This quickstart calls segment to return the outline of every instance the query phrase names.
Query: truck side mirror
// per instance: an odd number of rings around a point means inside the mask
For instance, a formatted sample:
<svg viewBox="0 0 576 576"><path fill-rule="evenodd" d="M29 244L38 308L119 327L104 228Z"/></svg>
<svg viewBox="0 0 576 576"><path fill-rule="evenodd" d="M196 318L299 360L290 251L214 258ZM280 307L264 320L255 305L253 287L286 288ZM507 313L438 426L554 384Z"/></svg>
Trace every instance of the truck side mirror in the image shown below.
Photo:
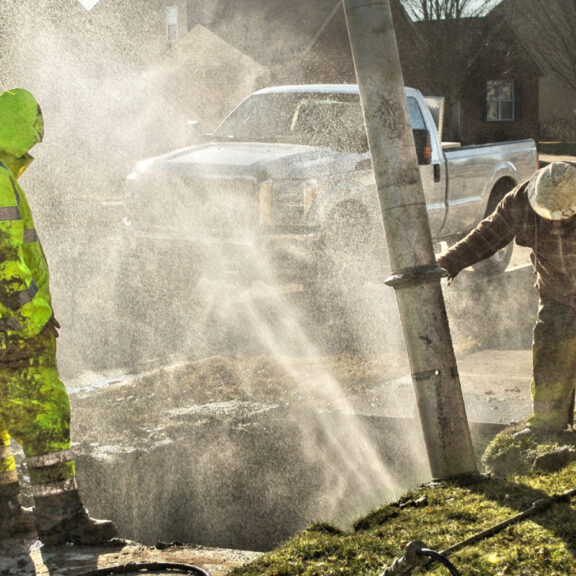
<svg viewBox="0 0 576 576"><path fill-rule="evenodd" d="M413 134L417 155L419 165L427 165L431 163L431 143L430 134L427 129L413 129Z"/></svg>
<svg viewBox="0 0 576 576"><path fill-rule="evenodd" d="M192 121L187 121L185 125L186 129L185 137L187 146L193 146L201 143L205 141L205 136L202 134L201 129L200 122L190 120Z"/></svg>

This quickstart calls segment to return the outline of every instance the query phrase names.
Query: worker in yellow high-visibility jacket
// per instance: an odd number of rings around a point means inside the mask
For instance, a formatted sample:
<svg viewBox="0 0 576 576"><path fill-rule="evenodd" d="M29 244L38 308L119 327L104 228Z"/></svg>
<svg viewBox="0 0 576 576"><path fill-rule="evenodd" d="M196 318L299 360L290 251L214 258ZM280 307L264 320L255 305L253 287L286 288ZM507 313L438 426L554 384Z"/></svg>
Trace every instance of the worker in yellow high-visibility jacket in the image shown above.
<svg viewBox="0 0 576 576"><path fill-rule="evenodd" d="M54 317L51 303L48 266L35 227L27 199L17 180L32 160L29 150L43 139L44 125L40 108L32 94L22 88L0 92L0 540L31 531L35 523L40 538L46 544L59 544L69 542L92 544L108 541L118 534L112 521L91 519L81 501L75 479L75 464L70 448L70 407L67 393L59 375L56 360L56 340L61 326ZM35 504L33 513L21 506L19 501L20 485L15 461L10 448L11 436L22 446L26 460Z"/></svg>

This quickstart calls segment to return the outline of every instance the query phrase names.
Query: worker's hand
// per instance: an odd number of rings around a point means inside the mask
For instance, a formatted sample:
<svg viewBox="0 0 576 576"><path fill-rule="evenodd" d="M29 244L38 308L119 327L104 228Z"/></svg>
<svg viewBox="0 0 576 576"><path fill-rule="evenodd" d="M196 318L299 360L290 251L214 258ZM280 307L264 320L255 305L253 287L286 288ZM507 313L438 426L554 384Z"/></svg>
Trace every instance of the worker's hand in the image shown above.
<svg viewBox="0 0 576 576"><path fill-rule="evenodd" d="M54 316L52 316L48 321L44 329L49 331L50 332L57 338L59 337L59 330L61 327L60 323L58 322Z"/></svg>
<svg viewBox="0 0 576 576"><path fill-rule="evenodd" d="M447 284L449 287L452 283L454 279L454 276L449 273L448 270L447 270L441 266L440 267L442 270L442 278L446 278L447 280Z"/></svg>

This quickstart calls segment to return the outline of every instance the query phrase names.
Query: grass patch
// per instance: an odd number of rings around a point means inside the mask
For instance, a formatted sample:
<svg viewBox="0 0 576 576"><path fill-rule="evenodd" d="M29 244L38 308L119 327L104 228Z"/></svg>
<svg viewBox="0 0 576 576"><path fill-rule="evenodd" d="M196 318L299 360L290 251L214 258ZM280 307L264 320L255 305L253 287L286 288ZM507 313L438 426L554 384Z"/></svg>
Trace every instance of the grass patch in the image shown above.
<svg viewBox="0 0 576 576"><path fill-rule="evenodd" d="M407 543L413 540L421 540L430 548L439 552L470 538L526 510L535 502L576 488L576 463L571 463L558 472L546 474L532 473L483 480L469 485L447 482L429 484L407 494L399 500L376 510L356 522L352 530L344 532L330 525L316 524L254 562L233 571L231 576L327 576L360 574L364 575L379 574L399 556ZM448 557L463 575L502 576L564 576L576 573L576 498L549 503L522 521L511 524L497 533L456 551ZM437 563L424 568L414 569L413 574L450 574L446 568Z"/></svg>

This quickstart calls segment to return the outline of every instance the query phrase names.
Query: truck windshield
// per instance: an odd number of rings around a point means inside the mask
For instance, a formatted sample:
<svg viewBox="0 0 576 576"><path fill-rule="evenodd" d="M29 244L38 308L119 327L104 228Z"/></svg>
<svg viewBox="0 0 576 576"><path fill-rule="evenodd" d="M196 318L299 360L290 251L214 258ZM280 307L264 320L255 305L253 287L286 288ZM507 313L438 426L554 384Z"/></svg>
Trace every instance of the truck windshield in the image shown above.
<svg viewBox="0 0 576 576"><path fill-rule="evenodd" d="M360 100L358 94L320 93L267 93L253 95L240 104L223 122L214 133L215 138L249 141L284 143L329 147L343 152L363 152L368 150L365 128ZM413 128L422 129L426 126L419 105L414 98L408 98L408 108Z"/></svg>
<svg viewBox="0 0 576 576"><path fill-rule="evenodd" d="M361 152L367 150L367 143L362 112L358 95L352 94L298 93L266 93L252 96L239 105L224 121L213 134L218 138L251 141L300 144L315 146L323 146L349 152Z"/></svg>

